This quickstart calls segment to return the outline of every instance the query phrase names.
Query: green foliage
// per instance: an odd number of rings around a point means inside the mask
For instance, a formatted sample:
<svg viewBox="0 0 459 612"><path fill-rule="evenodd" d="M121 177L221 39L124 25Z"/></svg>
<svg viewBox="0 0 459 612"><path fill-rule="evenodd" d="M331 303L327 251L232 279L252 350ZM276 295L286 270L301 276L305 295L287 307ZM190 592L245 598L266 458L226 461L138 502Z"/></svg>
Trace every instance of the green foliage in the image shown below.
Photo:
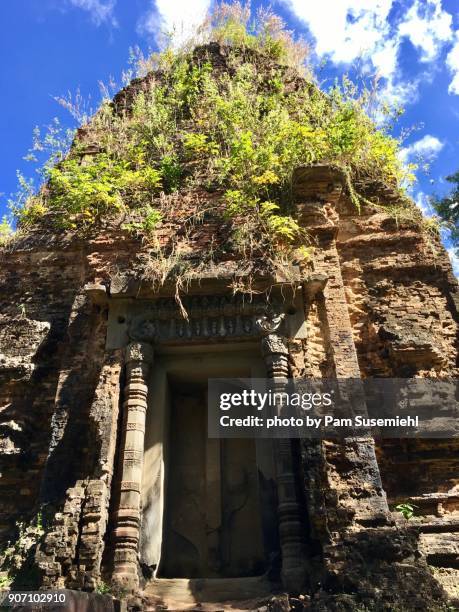
<svg viewBox="0 0 459 612"><path fill-rule="evenodd" d="M432 205L439 216L446 224L450 232L452 242L459 254L459 171L458 171L452 175L446 177L446 180L453 185L451 192L443 198L433 197L431 201Z"/></svg>
<svg viewBox="0 0 459 612"><path fill-rule="evenodd" d="M0 590L3 590L7 588L12 584L13 579L7 572L4 572L0 573Z"/></svg>
<svg viewBox="0 0 459 612"><path fill-rule="evenodd" d="M395 510L401 514L406 520L410 520L414 515L414 511L417 507L416 505L405 502L406 503L401 503L396 506L395 505Z"/></svg>
<svg viewBox="0 0 459 612"><path fill-rule="evenodd" d="M182 175L182 168L176 155L165 155L162 159L159 167L162 178L162 181L165 193L169 194L178 190L180 186L180 182Z"/></svg>
<svg viewBox="0 0 459 612"><path fill-rule="evenodd" d="M395 187L410 178L397 157L399 142L383 128L379 129L368 113L369 92L360 93L347 78L326 94L312 83L310 75L303 81L294 73L298 86L285 86L287 66L303 67L303 74L308 76L305 45L286 31L282 20L269 11L261 11L252 24L247 8L238 3L224 4L219 5L197 36L196 42L217 41L224 45L228 70L213 69L210 56L197 60L192 51L169 49L148 59L140 58L142 73L154 66L160 70L136 95L129 112L115 112L113 106L105 102L84 130L84 138L76 139L67 158L68 133L62 134L59 124L53 124L49 137L37 138L33 148L38 152L51 151L42 173L47 185L33 196L33 186L23 179L22 202L16 207L21 227L32 225L45 217L60 228L84 232L104 218L117 219L126 230L143 234L153 240L156 229L179 213L171 206L174 194L217 193L220 204L213 213L232 226L235 248L250 259L256 253L270 261L290 255L303 260L309 251L306 247L298 257L298 246L307 240L292 215L291 174L297 165L326 163L341 169L347 178L349 196L359 208L365 200L358 195L355 179L364 176ZM188 217L177 221L190 225Z"/></svg>
<svg viewBox="0 0 459 612"><path fill-rule="evenodd" d="M77 227L78 222L82 225L89 225L103 216L123 209L125 199L140 203L153 194L158 193L161 186L161 174L159 170L142 164L135 166L125 160L113 158L104 153L89 158L84 164L74 158L70 158L50 170L49 177L50 203L53 210L60 214L60 226L65 227Z"/></svg>
<svg viewBox="0 0 459 612"><path fill-rule="evenodd" d="M128 223L123 223L122 228L135 233L135 232L142 233L147 235L152 235L154 231L161 222L162 220L162 215L160 211L151 207L147 206L143 212L142 221L132 221Z"/></svg>
<svg viewBox="0 0 459 612"><path fill-rule="evenodd" d="M30 579L32 581L36 579L36 569L33 563L33 554L39 541L45 533L42 511L40 509L35 516L29 521L16 522L16 536L14 541L7 542L3 549L0 550L0 588L9 586L12 582L17 580L19 576L21 580L26 580Z"/></svg>
<svg viewBox="0 0 459 612"><path fill-rule="evenodd" d="M0 223L0 247L5 245L13 238L14 231L5 215Z"/></svg>
<svg viewBox="0 0 459 612"><path fill-rule="evenodd" d="M208 136L204 134L199 134L191 133L189 134L185 134L183 138L183 144L185 152L188 158L192 159L198 157L203 157L219 153L219 148L217 144L208 140Z"/></svg>
<svg viewBox="0 0 459 612"><path fill-rule="evenodd" d="M95 592L99 594L106 595L110 594L112 593L112 589L110 585L101 580L100 580L97 585L95 589Z"/></svg>

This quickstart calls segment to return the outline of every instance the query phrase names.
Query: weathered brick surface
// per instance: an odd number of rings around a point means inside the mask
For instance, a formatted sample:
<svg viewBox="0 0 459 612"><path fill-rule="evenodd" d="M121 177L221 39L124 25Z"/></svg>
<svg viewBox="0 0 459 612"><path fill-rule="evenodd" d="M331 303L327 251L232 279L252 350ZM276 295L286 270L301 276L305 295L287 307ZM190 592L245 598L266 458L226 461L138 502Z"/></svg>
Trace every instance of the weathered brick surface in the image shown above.
<svg viewBox="0 0 459 612"><path fill-rule="evenodd" d="M384 213L377 212L356 217L348 207L343 207L338 242L341 267L360 369L363 376L384 377L456 377L458 361L458 285L452 274L449 260L436 239L428 238L405 223L400 227ZM458 444L457 440L384 440L377 445L377 453L383 486L387 493L390 509L398 503L414 503L419 518L413 519L421 532L420 549L425 559L433 566L438 567L434 574L455 602L459 594L452 585L457 577L457 557L454 553L459 516L457 498L459 483ZM437 537L426 536L433 529L439 533ZM448 511L444 511L442 503L446 504Z"/></svg>
<svg viewBox="0 0 459 612"><path fill-rule="evenodd" d="M89 301L84 290L85 283L98 277L99 269L92 264L106 257L95 239L95 247L62 241L43 246L46 237L39 234L16 245L14 250L2 253L2 265L0 269L0 425L2 432L0 459L1 468L0 489L0 530L4 543L14 535L14 523L32 518L44 503L47 514L63 508L67 490L72 492L77 482L93 477L105 487L103 495L98 497L100 519L88 519L88 525L102 521L97 547L101 548L107 518L109 495L115 450L121 361L119 352L105 353L106 312ZM72 520L77 522L69 531L66 526L59 546L68 549L73 536L78 537L79 524L75 512L68 509L65 524ZM118 238L111 236L112 261L124 255L120 249L113 258L113 250ZM58 512L55 525L64 525ZM56 577L63 573L54 565ZM66 555L61 552L59 558L63 561ZM72 565L69 556L65 567Z"/></svg>
<svg viewBox="0 0 459 612"><path fill-rule="evenodd" d="M33 515L44 502L57 511L35 556L43 575L43 585L92 589L111 562L104 555L109 537L109 508L118 435L119 401L123 372L121 351L106 351L107 306L88 299L86 284L114 286L117 278L139 275L142 243L115 229L107 228L85 241L36 233L1 254L0 281L0 418L1 424L0 535L7 540L16 521ZM337 182L320 170L316 182L312 173L297 191L298 216L316 237L315 255L307 270L328 276L326 287L307 306L307 338L290 342L290 368L293 376L457 376L457 287L444 251L407 226L399 228L381 212L358 215L350 207ZM431 601L441 601L441 591L424 564L416 561L417 550L451 582L452 551L457 544L457 444L452 441L387 442L374 448L373 440L349 440L342 444L334 442L304 442L299 451L297 480L302 484L311 580L311 604L317 609L351 609L339 605L382 603L391 581L395 592L407 584L411 593L419 579L431 586ZM407 536L388 511L386 492L389 504L415 497L415 503L435 506L419 524L422 534L420 545L413 534ZM216 227L205 222L194 235L195 244L207 249ZM162 230L164 244L175 227ZM373 557L371 542L376 543L379 556ZM433 523L438 537L430 537Z"/></svg>

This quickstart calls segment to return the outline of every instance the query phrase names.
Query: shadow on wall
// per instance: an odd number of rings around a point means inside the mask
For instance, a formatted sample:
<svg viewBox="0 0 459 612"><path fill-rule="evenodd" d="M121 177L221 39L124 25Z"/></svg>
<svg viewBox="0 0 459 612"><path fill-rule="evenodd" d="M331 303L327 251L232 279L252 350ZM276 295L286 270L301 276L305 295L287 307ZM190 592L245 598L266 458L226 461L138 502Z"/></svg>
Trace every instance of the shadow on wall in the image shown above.
<svg viewBox="0 0 459 612"><path fill-rule="evenodd" d="M0 522L3 532L7 537L8 523L11 529L17 521L27 520L40 504L39 492L50 435L51 423L59 377L60 346L63 340L70 313L70 307L63 317L56 318L51 323L48 332L27 364L22 363L19 371L11 369L0 373L0 383L2 403L6 401L6 406L0 411L0 429L2 436L2 443L0 453L0 469L4 479L0 486ZM8 330L15 327L15 320L9 320Z"/></svg>
<svg viewBox="0 0 459 612"><path fill-rule="evenodd" d="M104 354L106 331L106 322L99 308L86 303L84 308L79 312L68 328L69 339L63 361L54 414L52 415L49 451L44 474L40 496L43 503L55 503L64 499L67 489L75 485L77 481L93 477L101 444L97 424L93 422L90 413L104 361ZM70 369L65 369L70 363Z"/></svg>
<svg viewBox="0 0 459 612"><path fill-rule="evenodd" d="M66 361L74 349L81 350L82 346L73 344L71 339L79 334L89 339L89 345L94 345L97 335L94 323L100 320L100 314L81 311L68 327L72 310L70 306L62 313L49 324L22 318L21 325L27 320L31 324L46 325L49 330L27 363L23 354L19 358L10 356L10 364L14 358L21 365L20 377L12 371L3 372L5 383L2 387L2 400L6 393L10 401L2 412L0 428L4 434L0 464L3 477L0 500L0 523L2 527L0 570L14 577L11 588L32 587L41 585L41 574L35 563L35 551L53 522L57 506L62 503L67 487L74 484L84 470L91 470L88 454L75 452L79 447L93 450L91 456L97 451L97 442L89 439L91 428L84 430L79 424L79 416L87 419L86 405L90 406L94 392L93 380L97 381L100 365L96 351L92 351L94 361L87 360L86 367L77 366L74 371L66 372L63 382ZM7 322L10 330L14 325L14 320ZM67 410L66 420L58 418ZM73 393L66 387L70 382L73 386ZM46 458L51 439L51 450ZM64 340L67 331L68 341Z"/></svg>

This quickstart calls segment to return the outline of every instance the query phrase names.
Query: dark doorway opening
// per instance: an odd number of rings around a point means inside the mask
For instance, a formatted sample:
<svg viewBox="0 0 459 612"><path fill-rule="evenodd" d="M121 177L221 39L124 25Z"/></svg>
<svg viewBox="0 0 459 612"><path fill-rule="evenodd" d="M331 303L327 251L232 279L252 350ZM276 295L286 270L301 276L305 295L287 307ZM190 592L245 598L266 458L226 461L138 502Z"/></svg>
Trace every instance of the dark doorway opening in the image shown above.
<svg viewBox="0 0 459 612"><path fill-rule="evenodd" d="M195 383L170 382L171 401L170 406L169 433L166 457L166 487L165 518L159 578L224 578L262 575L266 569L263 538L259 475L255 440L248 439L209 439L207 435L207 408L206 385Z"/></svg>

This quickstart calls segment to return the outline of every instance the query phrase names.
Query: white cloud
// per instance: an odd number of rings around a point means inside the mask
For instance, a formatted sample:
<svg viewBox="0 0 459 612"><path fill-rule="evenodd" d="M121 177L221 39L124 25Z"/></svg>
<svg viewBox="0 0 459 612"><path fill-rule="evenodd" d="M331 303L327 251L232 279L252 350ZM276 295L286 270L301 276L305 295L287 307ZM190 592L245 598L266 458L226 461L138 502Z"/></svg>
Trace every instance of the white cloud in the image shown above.
<svg viewBox="0 0 459 612"><path fill-rule="evenodd" d="M371 60L379 75L388 79L390 79L395 72L397 67L398 54L399 48L399 41L395 40L385 40L384 42L378 45L371 57Z"/></svg>
<svg viewBox="0 0 459 612"><path fill-rule="evenodd" d="M441 0L416 0L408 11L405 18L398 27L398 32L399 36L408 38L413 45L420 51L420 60L424 62L430 62L436 58L444 43L452 39L452 15L442 9L441 4Z"/></svg>
<svg viewBox="0 0 459 612"><path fill-rule="evenodd" d="M154 36L158 43L162 34L167 34L174 33L174 42L178 44L187 40L191 35L196 27L204 21L210 7L211 0L156 0L156 2L152 2L149 11L140 19L138 26L138 30L142 33Z"/></svg>
<svg viewBox="0 0 459 612"><path fill-rule="evenodd" d="M414 159L420 158L424 160L430 160L437 156L445 144L436 137L428 134L421 139L402 149L399 154L400 158L404 163Z"/></svg>
<svg viewBox="0 0 459 612"><path fill-rule="evenodd" d="M456 253L456 250L452 247L447 249L448 254L450 258L453 269L453 271L456 277L459 277L459 258Z"/></svg>
<svg viewBox="0 0 459 612"><path fill-rule="evenodd" d="M422 192L418 192L414 198L417 205L421 210L426 217L434 216L435 212L430 202L429 196Z"/></svg>
<svg viewBox="0 0 459 612"><path fill-rule="evenodd" d="M115 27L117 27L117 21L113 14L116 3L116 0L69 0L70 4L75 7L80 8L87 11L95 25L100 26L104 21Z"/></svg>
<svg viewBox="0 0 459 612"><path fill-rule="evenodd" d="M453 78L449 86L448 92L459 95L459 32L456 32L456 38L455 43L452 48L448 54L446 59L446 63L453 75Z"/></svg>
<svg viewBox="0 0 459 612"><path fill-rule="evenodd" d="M318 2L311 0L282 0L308 28L315 41L315 51L320 56L326 56L335 64L350 64L359 58L363 60L365 69L372 69L386 81L382 87L382 97L389 102L402 104L416 101L418 87L421 79L417 78L407 82L401 79L398 62L403 40L408 39L418 51L420 60L427 63L435 60L441 50L452 38L452 15L442 8L441 0L342 0L322 0ZM449 55L450 67L455 77L449 89L454 93L459 93L459 37L456 50ZM405 11L403 17L396 17L401 9Z"/></svg>
<svg viewBox="0 0 459 612"><path fill-rule="evenodd" d="M403 106L409 103L415 103L418 99L419 95L418 91L419 83L418 79L411 81L400 81L396 82L392 77L379 89L379 96L381 100L390 104L391 105L399 105Z"/></svg>
<svg viewBox="0 0 459 612"><path fill-rule="evenodd" d="M316 2L301 0L284 0L299 19L305 22L316 42L315 51L320 56L328 56L334 64L349 64L358 59L362 59L366 73L373 69L377 75L385 80L380 86L380 95L383 100L391 104L403 104L414 101L417 95L418 81L404 82L399 79L397 70L401 39L389 23L389 15L396 0L341 0L323 0Z"/></svg>
<svg viewBox="0 0 459 612"><path fill-rule="evenodd" d="M349 63L359 57L378 52L385 53L381 46L389 32L388 16L394 0L374 0L369 7L369 0L322 0L318 2L299 0L285 0L297 17L307 24L312 35L316 41L316 50L319 55L328 55L334 63ZM380 57L380 62L382 66L392 62L390 56L393 50L386 50L386 58Z"/></svg>

